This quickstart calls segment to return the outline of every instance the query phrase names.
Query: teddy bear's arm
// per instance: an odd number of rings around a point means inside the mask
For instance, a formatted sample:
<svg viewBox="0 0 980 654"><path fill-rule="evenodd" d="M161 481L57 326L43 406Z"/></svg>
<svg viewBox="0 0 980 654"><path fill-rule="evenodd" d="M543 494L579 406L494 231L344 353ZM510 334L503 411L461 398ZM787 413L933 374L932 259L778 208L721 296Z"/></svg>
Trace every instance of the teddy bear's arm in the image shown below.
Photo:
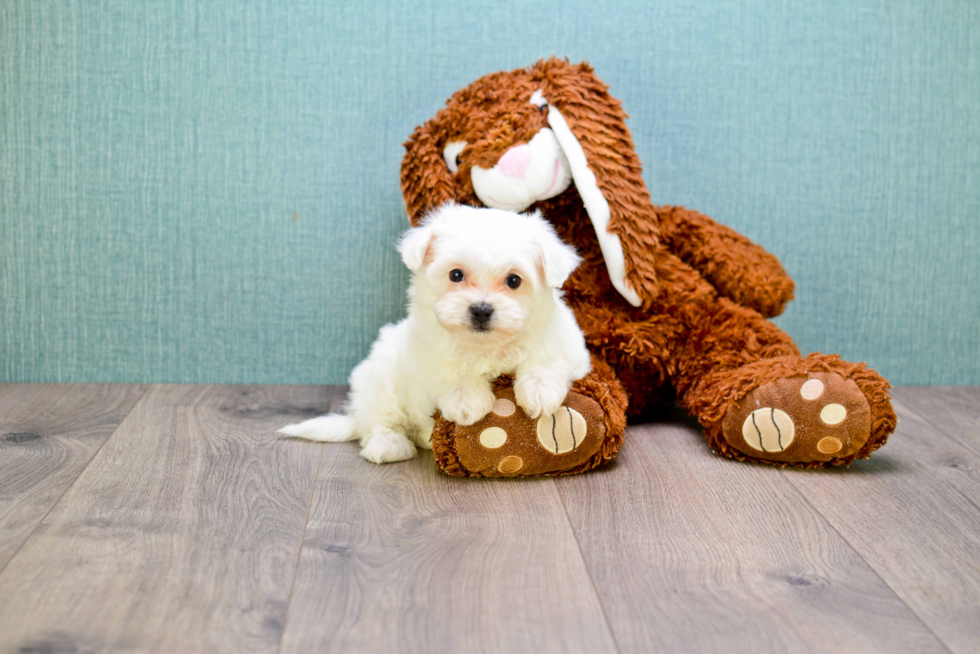
<svg viewBox="0 0 980 654"><path fill-rule="evenodd" d="M768 317L778 316L793 297L794 284L776 257L740 234L702 214L679 207L657 207L663 243L671 251L702 274L721 294Z"/></svg>

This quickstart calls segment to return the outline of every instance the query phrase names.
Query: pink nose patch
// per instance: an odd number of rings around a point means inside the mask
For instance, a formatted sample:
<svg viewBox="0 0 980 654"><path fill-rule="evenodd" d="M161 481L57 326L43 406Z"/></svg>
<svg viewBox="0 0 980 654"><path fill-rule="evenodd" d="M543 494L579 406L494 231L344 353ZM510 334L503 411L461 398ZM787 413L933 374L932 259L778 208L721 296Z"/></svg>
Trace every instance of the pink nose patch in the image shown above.
<svg viewBox="0 0 980 654"><path fill-rule="evenodd" d="M529 145L525 144L509 149L498 161L495 167L506 176L513 178L523 179L524 176L531 162L531 150Z"/></svg>

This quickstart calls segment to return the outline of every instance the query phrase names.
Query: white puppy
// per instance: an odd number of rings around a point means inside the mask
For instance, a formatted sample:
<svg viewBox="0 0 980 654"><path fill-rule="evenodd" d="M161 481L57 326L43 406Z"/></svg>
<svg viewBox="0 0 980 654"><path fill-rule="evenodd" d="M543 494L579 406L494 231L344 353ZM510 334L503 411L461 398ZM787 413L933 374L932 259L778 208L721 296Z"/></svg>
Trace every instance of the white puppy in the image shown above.
<svg viewBox="0 0 980 654"><path fill-rule="evenodd" d="M335 442L360 438L362 457L377 464L413 458L417 446L429 449L436 408L447 419L464 426L473 424L490 412L495 399L490 383L501 374L514 373L516 401L532 419L558 411L573 381L588 373L591 361L581 332L559 289L581 260L573 248L563 243L539 211L527 216L497 209L481 209L448 204L430 214L420 226L409 230L398 245L403 260L412 273L407 317L399 323L383 327L369 355L351 374L349 403L345 415L332 414L282 428L281 433L313 440Z"/></svg>

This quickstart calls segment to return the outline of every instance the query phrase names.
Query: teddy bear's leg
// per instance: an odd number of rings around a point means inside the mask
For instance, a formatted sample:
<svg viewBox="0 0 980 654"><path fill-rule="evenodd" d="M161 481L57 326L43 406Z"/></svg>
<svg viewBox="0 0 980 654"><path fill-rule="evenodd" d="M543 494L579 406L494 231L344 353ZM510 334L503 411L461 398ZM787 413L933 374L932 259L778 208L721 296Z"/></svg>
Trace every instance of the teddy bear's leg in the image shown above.
<svg viewBox="0 0 980 654"><path fill-rule="evenodd" d="M896 425L896 418L888 399L889 382L865 365L846 362L835 355L812 354L801 358L790 337L758 314L723 298L691 309L684 336L677 344L675 385L682 405L698 418L712 447L731 458L802 467L818 467L846 464L868 455L883 444Z"/></svg>
<svg viewBox="0 0 980 654"><path fill-rule="evenodd" d="M490 414L471 426L461 426L446 420L437 414L432 435L432 449L438 468L445 473L458 476L495 477L518 477L572 474L588 470L614 458L621 446L625 425L626 395L610 367L603 361L593 358L593 369L586 377L574 383L561 408L554 414L531 420L517 404L511 378L503 377L495 381L492 387L497 398Z"/></svg>

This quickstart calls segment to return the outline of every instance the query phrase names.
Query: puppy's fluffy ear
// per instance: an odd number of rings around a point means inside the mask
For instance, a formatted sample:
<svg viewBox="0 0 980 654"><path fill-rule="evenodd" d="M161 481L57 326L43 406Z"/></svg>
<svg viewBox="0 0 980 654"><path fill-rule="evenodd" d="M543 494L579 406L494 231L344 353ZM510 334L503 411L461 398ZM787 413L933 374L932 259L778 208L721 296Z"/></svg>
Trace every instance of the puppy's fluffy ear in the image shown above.
<svg viewBox="0 0 980 654"><path fill-rule="evenodd" d="M422 268L434 237L434 231L431 223L424 223L419 226L408 230L403 236L398 245L398 249L407 268L412 272L417 272Z"/></svg>
<svg viewBox="0 0 980 654"><path fill-rule="evenodd" d="M540 211L536 211L527 217L538 225L539 233L537 238L540 251L540 263L545 281L548 286L554 288L560 288L581 262L581 258L573 247L563 242L559 237L550 222L544 219Z"/></svg>

